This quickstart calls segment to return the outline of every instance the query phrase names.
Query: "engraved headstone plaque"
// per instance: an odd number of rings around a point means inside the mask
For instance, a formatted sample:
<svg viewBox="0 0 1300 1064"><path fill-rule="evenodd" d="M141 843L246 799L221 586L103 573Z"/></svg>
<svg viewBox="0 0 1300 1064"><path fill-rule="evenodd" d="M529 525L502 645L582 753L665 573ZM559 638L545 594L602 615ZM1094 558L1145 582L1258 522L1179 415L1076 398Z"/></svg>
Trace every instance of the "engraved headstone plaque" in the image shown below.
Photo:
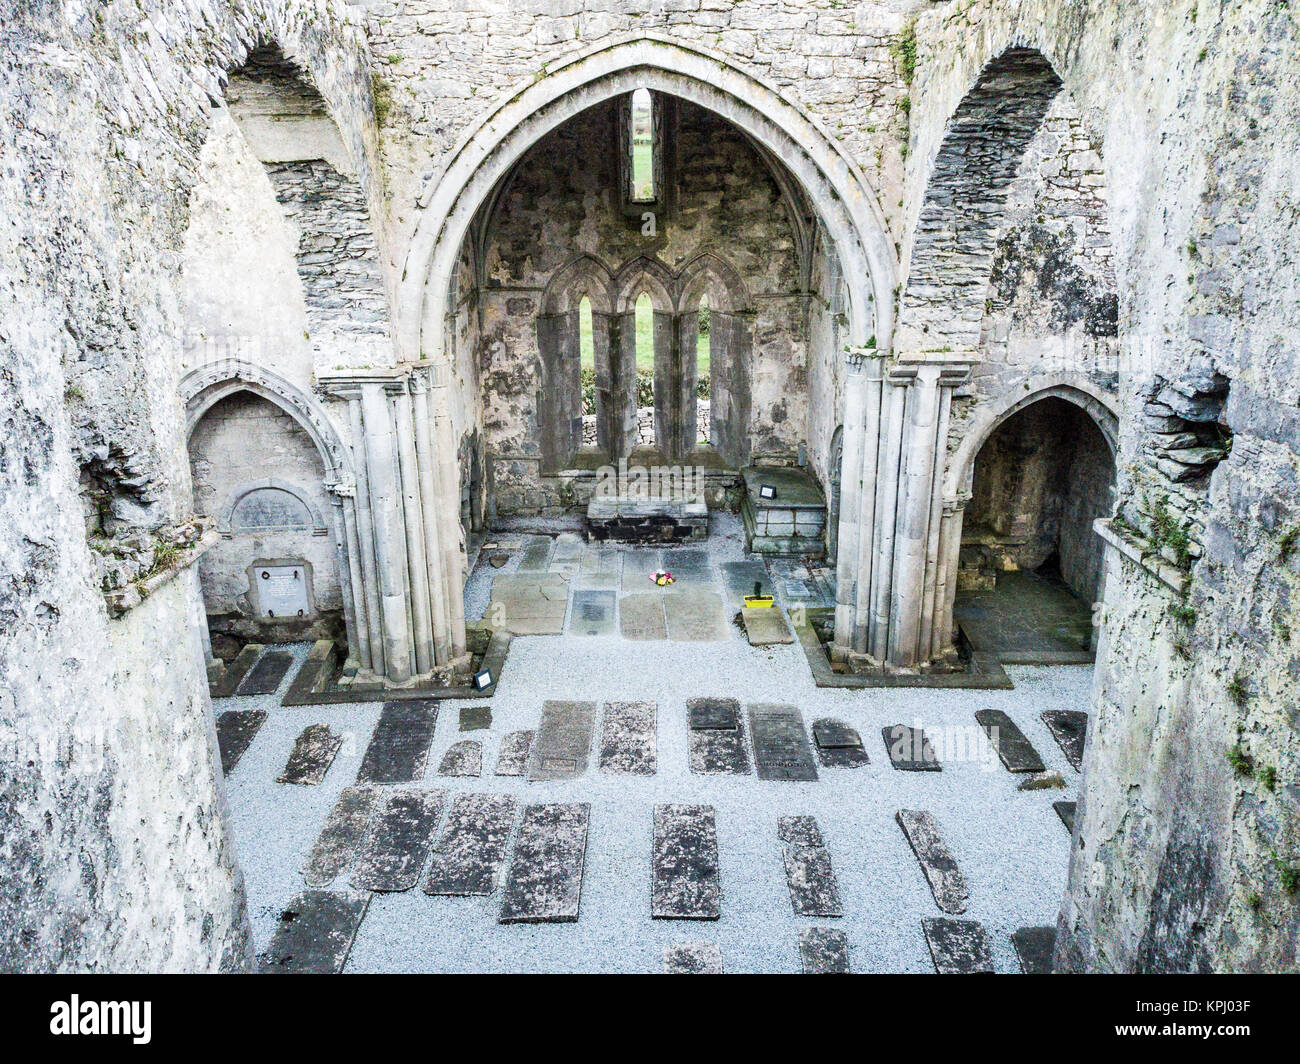
<svg viewBox="0 0 1300 1064"><path fill-rule="evenodd" d="M311 612L305 565L300 564L255 566L253 571L255 592L258 600L260 616L276 618L306 616Z"/></svg>

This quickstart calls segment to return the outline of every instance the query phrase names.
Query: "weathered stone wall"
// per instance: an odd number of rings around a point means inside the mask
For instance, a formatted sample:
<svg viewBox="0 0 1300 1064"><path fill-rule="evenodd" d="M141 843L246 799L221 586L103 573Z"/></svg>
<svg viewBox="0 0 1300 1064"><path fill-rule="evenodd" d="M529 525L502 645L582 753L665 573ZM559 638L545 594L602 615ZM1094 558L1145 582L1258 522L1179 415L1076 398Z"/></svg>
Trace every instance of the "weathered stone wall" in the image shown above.
<svg viewBox="0 0 1300 1064"><path fill-rule="evenodd" d="M1273 2L1145 4L1095 1L1084 3L952 3L921 17L906 212L917 218L944 125L987 62L1014 43L1036 47L1051 59L1103 159L1119 300L1121 435L1119 505L1150 552L1152 536L1191 577L1186 601L1144 566L1111 555L1091 733L1057 958L1064 967L1112 970L1288 969L1296 966L1298 919L1281 870L1299 864L1295 650L1289 619L1295 576L1294 544L1297 388L1282 337L1294 335L1300 310L1292 259L1300 237L1292 169L1297 147L1297 12ZM1205 542L1201 560L1141 503L1174 483L1155 461L1153 429L1181 428L1157 407L1155 426L1142 415L1148 401L1161 396L1199 416L1224 399L1216 371L1231 383L1223 419L1233 435L1231 457L1205 466L1198 507ZM1236 773L1227 755L1238 743L1253 765L1250 775Z"/></svg>
<svg viewBox="0 0 1300 1064"><path fill-rule="evenodd" d="M318 624L320 614L340 614L342 602L333 532L334 511L324 485L324 464L313 440L294 418L265 399L245 392L222 399L206 412L193 431L189 446L196 512L211 518L222 538L199 562L205 608L214 629L254 637L260 642L303 640L308 632L329 630L328 623ZM288 618L270 621L258 615L256 593L250 588L249 566L279 560L302 561L310 565L314 615L301 623ZM232 514L230 509L243 495L260 488L282 493L273 512L252 514L246 506Z"/></svg>
<svg viewBox="0 0 1300 1064"><path fill-rule="evenodd" d="M81 491L83 467L114 519L102 528L117 544L138 539L145 557L158 557L149 544L191 513L182 413L176 394L183 338L180 267L192 186L221 78L260 37L273 37L300 57L335 110L367 176L374 135L364 39L325 3L149 1L113 6L4 1L0 6L0 135L6 161L0 176L0 499L0 965L6 969L217 970L247 966L249 945L242 885L229 838L197 622L200 596L192 572L182 572L124 615L111 620L96 580Z"/></svg>

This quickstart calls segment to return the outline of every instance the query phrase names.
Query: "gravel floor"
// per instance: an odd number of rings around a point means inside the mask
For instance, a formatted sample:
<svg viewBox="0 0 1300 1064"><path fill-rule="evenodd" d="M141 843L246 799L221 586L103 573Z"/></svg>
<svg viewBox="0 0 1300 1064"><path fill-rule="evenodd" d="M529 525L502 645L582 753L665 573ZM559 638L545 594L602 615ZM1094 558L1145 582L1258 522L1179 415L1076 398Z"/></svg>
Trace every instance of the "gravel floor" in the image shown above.
<svg viewBox="0 0 1300 1064"><path fill-rule="evenodd" d="M968 918L985 923L999 972L1019 970L1008 935L1020 926L1053 924L1065 884L1069 839L1051 803L1076 797L1078 778L1038 715L1045 708L1088 709L1090 666L1011 667L1014 691L817 690L798 646L751 649L734 627L721 643L628 642L617 636L516 638L493 699L491 732L459 733L457 702L443 703L422 786L449 791L513 794L523 802L590 802L591 816L579 921L569 924L500 926L501 890L486 898L428 897L421 891L374 896L346 968L358 972L659 972L666 946L695 941L717 943L727 972L799 972L798 930L830 925L847 932L854 972L931 972L920 920L940 913L893 814L900 808L929 810L935 817L970 887ZM300 869L339 790L351 784L381 705L283 707L268 697L223 699L215 709L264 708L271 714L227 782L239 860L245 874L256 947L266 948L281 907L303 886ZM859 730L872 760L864 769L821 769L817 783L761 782L755 777L701 777L688 771L686 699L726 695L747 702L788 702L801 708L806 727L818 716L837 716ZM512 730L536 728L544 700L653 701L658 705L658 772L651 777L605 775L595 764L579 779L535 783L491 776L501 738ZM653 806L665 802L711 804L717 811L723 914L717 922L657 921L650 918L650 866ZM982 739L969 745L975 759L945 762L943 772L905 773L890 768L879 730L894 723L920 724L929 734L975 727L974 712L982 707L1007 711L1068 788L1022 793ZM846 915L837 921L796 918L792 912L776 827L779 815L815 816L830 852ZM275 783L299 731L325 721L346 738L322 785L301 787ZM484 778L439 778L436 766L450 745L467 737L483 741ZM732 527L709 540L714 563L743 556ZM481 612L489 584L478 570L471 582L471 600ZM519 548L502 572L514 571Z"/></svg>

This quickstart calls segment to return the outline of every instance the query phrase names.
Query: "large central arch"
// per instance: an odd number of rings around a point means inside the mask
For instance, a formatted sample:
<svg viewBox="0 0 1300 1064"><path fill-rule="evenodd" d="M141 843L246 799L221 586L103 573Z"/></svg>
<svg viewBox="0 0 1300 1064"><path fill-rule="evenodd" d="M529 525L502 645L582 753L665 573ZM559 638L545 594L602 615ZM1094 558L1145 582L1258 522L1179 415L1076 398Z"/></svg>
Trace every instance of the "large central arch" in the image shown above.
<svg viewBox="0 0 1300 1064"><path fill-rule="evenodd" d="M449 283L475 212L497 183L530 146L581 110L641 87L689 100L730 120L789 167L817 207L847 277L866 280L868 284L849 285L849 342L863 345L874 332L878 346L888 351L893 327L893 297L898 265L876 198L860 169L804 109L784 98L779 92L717 53L654 35L604 44L560 63L540 80L502 97L502 102L468 129L442 168L431 179L421 202L423 211L406 260L399 300L398 346L401 359L442 361Z"/></svg>

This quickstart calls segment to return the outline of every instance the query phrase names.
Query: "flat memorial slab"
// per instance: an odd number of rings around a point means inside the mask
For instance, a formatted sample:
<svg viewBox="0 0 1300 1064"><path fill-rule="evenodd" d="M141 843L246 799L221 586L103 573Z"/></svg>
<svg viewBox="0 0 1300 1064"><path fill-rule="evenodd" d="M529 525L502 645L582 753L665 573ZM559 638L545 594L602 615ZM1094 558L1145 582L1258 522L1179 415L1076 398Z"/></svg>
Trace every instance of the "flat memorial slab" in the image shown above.
<svg viewBox="0 0 1300 1064"><path fill-rule="evenodd" d="M600 753L600 767L603 772L647 776L654 775L657 768L657 706L653 701L607 702L603 711Z"/></svg>
<svg viewBox="0 0 1300 1064"><path fill-rule="evenodd" d="M309 888L327 888L351 862L357 847L364 836L378 798L378 792L373 788L362 786L350 786L344 788L335 802L308 857L303 870L304 881Z"/></svg>
<svg viewBox="0 0 1300 1064"><path fill-rule="evenodd" d="M728 626L720 595L713 592L694 588L686 588L676 593L663 596L663 605L668 639L675 641L721 641L729 638Z"/></svg>
<svg viewBox="0 0 1300 1064"><path fill-rule="evenodd" d="M651 578L653 573L664 568L662 561L662 553L658 550L633 549L622 551L622 577L621 584L623 592L628 593L645 591L656 587Z"/></svg>
<svg viewBox="0 0 1300 1064"><path fill-rule="evenodd" d="M615 634L615 612L617 596L613 590L579 590L574 592L573 601L569 624L569 634L584 636L601 636Z"/></svg>
<svg viewBox="0 0 1300 1064"><path fill-rule="evenodd" d="M283 911L270 945L260 960L259 968L264 973L309 974L337 974L342 970L370 901L370 893L338 892L308 890L297 894Z"/></svg>
<svg viewBox="0 0 1300 1064"><path fill-rule="evenodd" d="M781 841L793 846L820 847L824 846L824 841L814 816L782 816L778 818L778 836Z"/></svg>
<svg viewBox="0 0 1300 1064"><path fill-rule="evenodd" d="M265 650L259 657L240 683L236 691L238 696L254 696L275 694L293 662L293 655L290 651L278 650Z"/></svg>
<svg viewBox="0 0 1300 1064"><path fill-rule="evenodd" d="M504 629L515 635L560 635L563 631L569 596L569 575L564 573L521 573L498 575L493 582L490 604L485 614L485 620L494 629Z"/></svg>
<svg viewBox="0 0 1300 1064"><path fill-rule="evenodd" d="M761 561L753 560L722 563L721 569L728 602L740 607L744 596L752 594L756 583L759 585L763 594L772 594L773 587L766 565Z"/></svg>
<svg viewBox="0 0 1300 1064"><path fill-rule="evenodd" d="M742 608L741 619L749 643L753 646L765 646L790 644L794 642L794 638L780 610L774 607L768 608Z"/></svg>
<svg viewBox="0 0 1300 1064"><path fill-rule="evenodd" d="M1061 800L1053 803L1053 808L1068 832L1073 836L1075 824L1076 802Z"/></svg>
<svg viewBox="0 0 1300 1064"><path fill-rule="evenodd" d="M800 929L798 933L801 962L804 974L850 974L848 939L845 933L839 929L813 927Z"/></svg>
<svg viewBox="0 0 1300 1064"><path fill-rule="evenodd" d="M351 879L352 885L359 889L382 892L403 892L414 886L427 856L444 806L445 793L441 791L405 791L391 794L384 805L373 817L365 840L356 854Z"/></svg>
<svg viewBox="0 0 1300 1064"><path fill-rule="evenodd" d="M719 919L721 896L716 825L713 807L705 805L659 804L654 809L651 897L651 916L657 919Z"/></svg>
<svg viewBox="0 0 1300 1064"><path fill-rule="evenodd" d="M601 588L618 589L621 580L622 568L622 555L617 549L608 547L593 547L588 548L580 563L578 581L583 588Z"/></svg>
<svg viewBox="0 0 1300 1064"><path fill-rule="evenodd" d="M866 752L859 733L844 722L831 718L821 718L813 722L813 736L818 758L823 767L843 768L856 768L869 764L869 757Z"/></svg>
<svg viewBox="0 0 1300 1064"><path fill-rule="evenodd" d="M837 881L833 871L828 850L823 846L788 846L784 846L784 864L792 908L796 915L815 917L842 917L843 910Z"/></svg>
<svg viewBox="0 0 1300 1064"><path fill-rule="evenodd" d="M946 913L962 913L967 909L968 890L956 861L943 838L934 817L928 811L898 810L896 820L914 852L931 889L936 905Z"/></svg>
<svg viewBox="0 0 1300 1064"><path fill-rule="evenodd" d="M530 730L510 732L502 738L498 754L495 775L505 777L524 776L534 732Z"/></svg>
<svg viewBox="0 0 1300 1064"><path fill-rule="evenodd" d="M662 568L671 572L676 582L665 590L672 592L690 588L700 588L711 584L713 574L710 565L708 551L699 549L664 550L661 555Z"/></svg>
<svg viewBox="0 0 1300 1064"><path fill-rule="evenodd" d="M986 709L975 712L976 720L984 730L1006 769L1014 773L1037 773L1045 770L1045 766L1039 754L1024 734L1009 716L1003 711Z"/></svg>
<svg viewBox="0 0 1300 1064"><path fill-rule="evenodd" d="M490 729L492 722L491 706L480 706L462 707L459 712L459 730L463 732Z"/></svg>
<svg viewBox="0 0 1300 1064"><path fill-rule="evenodd" d="M343 736L331 731L327 724L319 723L307 726L297 738L284 770L276 780L280 783L311 786L320 784L324 779L343 742Z"/></svg>
<svg viewBox="0 0 1300 1064"><path fill-rule="evenodd" d="M942 766L935 755L932 744L921 729L900 724L883 728L882 734L887 753L894 768L903 771L941 771Z"/></svg>
<svg viewBox="0 0 1300 1064"><path fill-rule="evenodd" d="M517 835L508 875L499 922L575 922L579 915L590 807L587 803L526 806Z"/></svg>
<svg viewBox="0 0 1300 1064"><path fill-rule="evenodd" d="M515 819L515 799L506 795L484 794L465 794L455 798L435 848L424 892L431 895L489 896L496 888L505 857L509 835Z"/></svg>
<svg viewBox="0 0 1300 1064"><path fill-rule="evenodd" d="M663 640L667 638L667 631L664 609L665 596L656 592L640 592L624 595L618 602L620 629L623 638L638 641Z"/></svg>
<svg viewBox="0 0 1300 1064"><path fill-rule="evenodd" d="M1012 932L1011 939L1023 973L1033 975L1042 975L1051 974L1056 932L1056 926L1042 926L1038 927L1024 927Z"/></svg>
<svg viewBox="0 0 1300 1064"><path fill-rule="evenodd" d="M689 942L671 945L665 948L663 955L663 974L689 974L720 975L724 973L721 949L716 943L704 942Z"/></svg>
<svg viewBox="0 0 1300 1064"><path fill-rule="evenodd" d="M413 782L423 777L437 719L438 702L431 700L418 699L385 703L358 770L357 783L394 783Z"/></svg>
<svg viewBox="0 0 1300 1064"><path fill-rule="evenodd" d="M552 541L548 538L536 541L528 545L523 554L518 570L520 572L540 572L545 570L548 564L552 547Z"/></svg>
<svg viewBox="0 0 1300 1064"><path fill-rule="evenodd" d="M482 746L478 740L464 740L451 745L443 756L438 769L438 775L446 777L477 777L481 775L482 765Z"/></svg>
<svg viewBox="0 0 1300 1064"><path fill-rule="evenodd" d="M759 779L789 781L816 781L818 774L800 712L796 706L760 703L748 706L749 725L753 739L756 771Z"/></svg>
<svg viewBox="0 0 1300 1064"><path fill-rule="evenodd" d="M749 775L751 771L749 748L739 704L736 700L724 698L694 698L687 701L688 719L689 764L691 773L704 775L721 774Z"/></svg>
<svg viewBox="0 0 1300 1064"><path fill-rule="evenodd" d="M1087 712L1064 710L1046 710L1040 715L1075 771L1081 771L1088 719Z"/></svg>
<svg viewBox="0 0 1300 1064"><path fill-rule="evenodd" d="M583 774L588 767L593 731L596 702L548 701L543 704L542 719L531 744L526 774L529 781L557 780L571 778Z"/></svg>
<svg viewBox="0 0 1300 1064"><path fill-rule="evenodd" d="M221 760L223 775L229 775L252 742L257 732L265 721L268 715L265 710L233 710L221 713L216 720L216 730Z"/></svg>
<svg viewBox="0 0 1300 1064"><path fill-rule="evenodd" d="M986 932L982 924L976 921L927 917L922 919L923 930L936 972L940 974L960 974L993 973L994 969Z"/></svg>

